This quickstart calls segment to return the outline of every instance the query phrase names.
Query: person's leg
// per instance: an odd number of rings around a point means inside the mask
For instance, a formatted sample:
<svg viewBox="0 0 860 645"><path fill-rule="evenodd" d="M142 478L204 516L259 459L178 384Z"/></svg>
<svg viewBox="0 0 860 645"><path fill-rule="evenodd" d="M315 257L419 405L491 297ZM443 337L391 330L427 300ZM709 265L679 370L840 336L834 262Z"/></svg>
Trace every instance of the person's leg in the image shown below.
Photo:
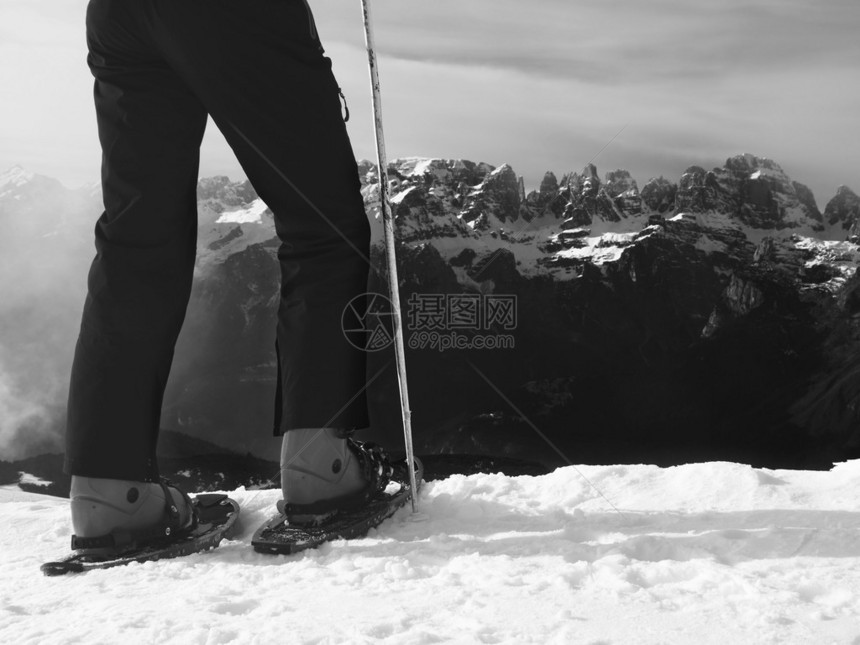
<svg viewBox="0 0 860 645"><path fill-rule="evenodd" d="M70 408L68 466L72 474L152 480L157 474L154 454L161 397L188 293L193 256L193 198L202 110L208 110L226 135L259 194L275 211L283 282L279 315L279 432L308 428L350 428L367 426L365 355L347 342L340 328L341 314L348 303L367 288L369 232L354 158L341 117L338 89L312 27L312 19L303 0L252 1L151 0L129 3L94 0L90 9L92 60L99 90L100 132L106 151L106 210L98 229L99 255L95 263L74 370ZM128 165L127 160L142 162L155 158L164 162L161 168ZM341 433L313 432L310 436L336 438L341 448L346 442ZM144 276L136 295L129 296L125 286ZM142 41L147 47L146 67L137 57ZM164 92L154 92L147 81L157 78ZM106 408L98 415L92 408L108 396ZM134 11L134 24L123 24L129 17L115 12ZM147 226L131 214L149 212ZM150 312L156 294L164 310ZM147 258L162 257L157 268ZM128 373L129 362L136 363L136 372ZM133 61L138 74L127 75ZM164 130L151 132L154 121ZM109 163L118 155L123 164Z"/></svg>
<svg viewBox="0 0 860 645"><path fill-rule="evenodd" d="M176 341L184 316L190 291L196 247L196 193L199 147L207 119L203 105L163 60L142 25L141 3L92 0L87 12L88 61L95 78L95 101L100 141L103 149L102 184L105 210L96 227L96 257L89 273L88 290L71 378L66 445L66 471L74 476L156 482L157 478L156 447L162 399Z"/></svg>
<svg viewBox="0 0 860 645"><path fill-rule="evenodd" d="M277 231L282 243L279 253L282 281L277 333L281 392L275 434L299 428L359 428L368 426L365 353L352 346L341 331L341 315L349 302L366 291L369 266L369 227L363 205L355 159L341 114L340 92L316 35L305 0L247 1L153 0L152 32L169 63L194 91L230 143L255 189L274 212Z"/></svg>
<svg viewBox="0 0 860 645"><path fill-rule="evenodd" d="M304 0L216 2L154 0L151 29L168 61L200 98L234 150L255 189L274 212L277 232L282 242L279 252L282 284L277 326L278 384L275 434L285 433L282 449L282 486L285 500L295 506L327 499L333 504L369 487L365 471L347 445L346 430L368 426L365 353L351 345L343 334L341 317L348 304L366 292L369 267L369 227L363 204L356 164L342 116L339 90L319 41L310 11Z"/></svg>

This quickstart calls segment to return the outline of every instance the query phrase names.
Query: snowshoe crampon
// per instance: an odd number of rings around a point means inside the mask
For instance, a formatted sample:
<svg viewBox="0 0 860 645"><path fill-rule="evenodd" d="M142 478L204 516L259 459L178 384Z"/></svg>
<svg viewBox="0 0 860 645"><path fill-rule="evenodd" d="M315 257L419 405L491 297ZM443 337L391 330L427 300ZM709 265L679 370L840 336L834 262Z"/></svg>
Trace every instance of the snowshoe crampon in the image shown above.
<svg viewBox="0 0 860 645"><path fill-rule="evenodd" d="M258 529L253 536L252 543L255 550L262 553L277 554L290 554L316 547L328 541L339 539L352 539L362 537L369 531L379 525L412 499L412 492L409 480L408 469L405 461L394 464L394 473L387 487L364 503L352 508L341 509L313 524L290 524L286 514L280 513L272 518ZM420 491L423 471L420 461L416 459L416 481Z"/></svg>
<svg viewBox="0 0 860 645"><path fill-rule="evenodd" d="M133 544L119 552L105 555L73 554L62 560L43 564L40 569L46 576L55 576L86 571L94 569L104 569L136 562L143 562L188 555L216 547L223 538L229 538L239 515L239 507L237 503L223 494L201 494L192 498L192 507L196 517L196 525L190 530L180 535L151 540L140 544Z"/></svg>

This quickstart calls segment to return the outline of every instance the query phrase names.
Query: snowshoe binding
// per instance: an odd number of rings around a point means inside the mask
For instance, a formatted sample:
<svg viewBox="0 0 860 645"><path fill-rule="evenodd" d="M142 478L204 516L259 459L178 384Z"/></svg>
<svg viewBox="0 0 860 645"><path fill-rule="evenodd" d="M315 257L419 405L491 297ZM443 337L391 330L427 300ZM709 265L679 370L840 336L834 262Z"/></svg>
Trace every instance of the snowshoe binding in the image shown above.
<svg viewBox="0 0 860 645"><path fill-rule="evenodd" d="M272 554L293 554L336 539L351 539L365 536L369 530L379 525L412 499L413 494L409 480L408 467L405 460L393 463L379 446L346 438L346 445L357 460L367 485L363 490L344 496L308 503L286 503L283 499L277 504L279 513L258 529L252 537L252 545L257 552ZM423 472L421 462L415 459L416 481L419 489ZM282 468L282 477L287 477Z"/></svg>
<svg viewBox="0 0 860 645"><path fill-rule="evenodd" d="M156 524L143 528L132 528L124 530L112 530L106 534L93 537L72 536L72 550L76 552L59 561L44 563L40 570L49 577L95 569L104 569L136 562L142 562L182 556L216 547L224 537L229 537L239 515L239 505L224 494L200 494L191 498L162 480L159 484L164 501L163 516ZM174 490L182 496L184 504L174 501L169 490ZM138 489L132 488L129 493L131 503L132 492ZM79 501L73 495L73 504Z"/></svg>

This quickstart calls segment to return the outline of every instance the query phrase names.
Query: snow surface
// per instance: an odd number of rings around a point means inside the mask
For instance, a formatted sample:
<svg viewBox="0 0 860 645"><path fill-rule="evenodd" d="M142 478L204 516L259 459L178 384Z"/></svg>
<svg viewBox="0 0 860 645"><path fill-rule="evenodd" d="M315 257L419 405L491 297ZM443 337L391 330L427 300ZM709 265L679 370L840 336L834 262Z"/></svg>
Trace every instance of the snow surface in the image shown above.
<svg viewBox="0 0 860 645"><path fill-rule="evenodd" d="M39 486L49 486L52 482L44 480L36 476L22 471L23 472L19 472L19 483L32 485Z"/></svg>
<svg viewBox="0 0 860 645"><path fill-rule="evenodd" d="M411 186L404 190L398 193L394 196L389 199L389 204L399 205L411 192L415 190L415 186Z"/></svg>
<svg viewBox="0 0 860 645"><path fill-rule="evenodd" d="M727 252L728 248L723 242L714 239L703 233L697 240L695 244L695 248L709 254L717 252L721 252L723 253Z"/></svg>
<svg viewBox="0 0 860 645"><path fill-rule="evenodd" d="M804 263L806 267L810 268L818 264L825 264L838 270L838 275L827 282L825 286L835 293L855 274L860 263L860 247L852 242L842 241L821 240L805 237L797 237L796 248L811 252L812 257Z"/></svg>
<svg viewBox="0 0 860 645"><path fill-rule="evenodd" d="M70 537L67 501L0 488L3 524L0 541L5 562L0 587L0 642L7 643L398 643L692 643L859 644L860 633L860 460L823 472L756 469L730 462L662 468L643 465L566 467L541 477L457 476L425 484L415 516L406 508L363 540L339 541L294 557L257 554L249 546L252 531L272 510L280 491L237 490L230 494L243 506L240 535L215 550L183 558L57 578L42 577L38 565L65 552Z"/></svg>
<svg viewBox="0 0 860 645"><path fill-rule="evenodd" d="M268 207L262 199L257 198L246 208L223 212L215 222L216 224L231 223L236 223L240 224L247 223L261 223L263 214Z"/></svg>

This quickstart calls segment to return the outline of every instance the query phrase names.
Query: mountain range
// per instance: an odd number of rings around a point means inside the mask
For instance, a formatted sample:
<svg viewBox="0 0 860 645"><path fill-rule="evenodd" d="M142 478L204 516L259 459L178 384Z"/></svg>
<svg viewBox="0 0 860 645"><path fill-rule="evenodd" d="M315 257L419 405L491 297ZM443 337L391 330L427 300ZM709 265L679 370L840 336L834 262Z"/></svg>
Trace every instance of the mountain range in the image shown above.
<svg viewBox="0 0 860 645"><path fill-rule="evenodd" d="M747 154L729 158L722 168L689 167L676 182L660 177L640 185L623 169L600 174L594 165L559 176L548 172L538 188L528 192L512 167L443 159L398 159L389 166L407 347L415 445L425 454L473 453L525 458L545 464L639 462L664 464L723 459L776 467L823 467L860 453L860 362L860 277L860 197L843 185L820 211L810 190L789 178L775 161ZM162 427L263 459L276 459L277 443L271 436L274 367L273 334L279 277L273 216L248 183L217 177L199 180L199 234L195 284L164 405ZM91 250L91 229L100 208L97 187L69 191L57 183L16 168L0 176L0 266L4 280L0 289L0 458L19 458L58 448L67 373ZM402 444L392 351L389 347L370 353L371 438L395 447ZM376 166L360 162L362 189L373 232L374 272L367 291L386 294Z"/></svg>

